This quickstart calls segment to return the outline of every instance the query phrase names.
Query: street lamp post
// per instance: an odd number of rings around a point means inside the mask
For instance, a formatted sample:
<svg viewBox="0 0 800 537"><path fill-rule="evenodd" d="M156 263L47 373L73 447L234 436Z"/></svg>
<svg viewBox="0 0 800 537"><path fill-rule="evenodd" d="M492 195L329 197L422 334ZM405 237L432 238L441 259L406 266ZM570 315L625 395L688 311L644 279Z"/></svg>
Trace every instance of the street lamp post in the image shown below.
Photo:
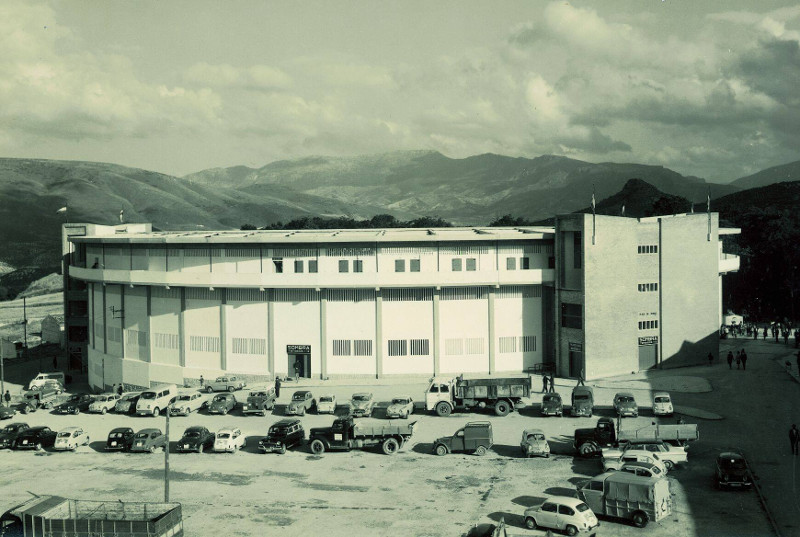
<svg viewBox="0 0 800 537"><path fill-rule="evenodd" d="M164 453L165 453L164 480L164 490L165 502L169 502L169 448L170 444L169 439L169 434L170 412L169 408L165 409L166 422L165 433L166 437L166 441Z"/></svg>

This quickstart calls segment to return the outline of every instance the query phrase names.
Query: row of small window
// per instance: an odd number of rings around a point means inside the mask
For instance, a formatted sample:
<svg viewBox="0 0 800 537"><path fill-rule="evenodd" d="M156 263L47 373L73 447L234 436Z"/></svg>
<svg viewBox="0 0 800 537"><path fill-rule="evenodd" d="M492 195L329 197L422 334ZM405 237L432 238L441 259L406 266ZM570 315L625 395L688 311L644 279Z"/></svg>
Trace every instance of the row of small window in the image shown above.
<svg viewBox="0 0 800 537"><path fill-rule="evenodd" d="M638 248L638 254L657 254L658 252L658 246L656 245L639 245Z"/></svg>
<svg viewBox="0 0 800 537"><path fill-rule="evenodd" d="M372 348L373 344L373 340L333 340L332 345L332 356L372 356L373 352Z"/></svg>
<svg viewBox="0 0 800 537"><path fill-rule="evenodd" d="M658 291L658 283L645 283L643 284L638 284L638 291L641 292L653 292Z"/></svg>
<svg viewBox="0 0 800 537"><path fill-rule="evenodd" d="M640 330L644 330L657 329L658 327L658 321L656 320L652 320L648 321L639 321L638 324L638 329Z"/></svg>
<svg viewBox="0 0 800 537"><path fill-rule="evenodd" d="M294 273L304 273L306 268L308 273L318 273L318 260L294 260ZM273 265L275 273L284 273L284 260L281 258L272 258ZM340 272L347 272L347 270L343 271L341 269L341 265L342 261L340 261ZM361 270L355 271L353 272L361 272Z"/></svg>

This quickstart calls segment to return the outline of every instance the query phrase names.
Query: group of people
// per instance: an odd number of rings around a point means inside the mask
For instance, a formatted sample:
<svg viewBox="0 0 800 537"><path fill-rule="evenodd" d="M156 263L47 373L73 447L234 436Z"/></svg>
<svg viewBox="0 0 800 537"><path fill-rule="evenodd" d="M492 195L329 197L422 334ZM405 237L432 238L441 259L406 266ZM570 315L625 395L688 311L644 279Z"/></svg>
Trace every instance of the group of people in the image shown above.
<svg viewBox="0 0 800 537"><path fill-rule="evenodd" d="M543 373L542 380L543 384L541 393L555 393L554 380L554 373L549 373L551 374Z"/></svg>
<svg viewBox="0 0 800 537"><path fill-rule="evenodd" d="M782 322L777 321L767 324L760 329L756 323L738 323L734 321L730 324L722 326L720 332L723 339L729 335L735 338L739 336L751 336L756 341L760 334L765 341L771 334L777 344L782 337L784 344L788 345L790 337L794 336L794 344L796 348L800 348L800 327L795 326L787 320Z"/></svg>
<svg viewBox="0 0 800 537"><path fill-rule="evenodd" d="M114 384L112 387L112 393L117 393L120 397L124 393L124 389L123 384Z"/></svg>
<svg viewBox="0 0 800 537"><path fill-rule="evenodd" d="M737 351L735 357L732 351L729 351L727 355L727 362L729 366L729 369L732 369L732 365L735 359L735 361L738 369L746 370L747 355L745 350L743 348L741 351Z"/></svg>

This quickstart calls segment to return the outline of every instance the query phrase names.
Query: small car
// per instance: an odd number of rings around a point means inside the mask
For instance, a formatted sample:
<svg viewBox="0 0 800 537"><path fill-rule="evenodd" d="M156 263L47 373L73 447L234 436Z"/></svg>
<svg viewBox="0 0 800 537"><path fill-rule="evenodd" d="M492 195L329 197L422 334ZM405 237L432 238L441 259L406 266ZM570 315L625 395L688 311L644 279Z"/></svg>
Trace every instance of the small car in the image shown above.
<svg viewBox="0 0 800 537"><path fill-rule="evenodd" d="M275 393L275 387L257 387L251 388L246 400L242 406L242 414L259 414L264 417L274 409L276 396Z"/></svg>
<svg viewBox="0 0 800 537"><path fill-rule="evenodd" d="M90 405L94 399L90 394L74 394L66 401L55 408L55 412L61 414L78 414L82 411L84 412L88 411Z"/></svg>
<svg viewBox="0 0 800 537"><path fill-rule="evenodd" d="M592 417L593 413L594 398L593 397L593 387L581 385L573 388L571 399L571 403L570 415L574 417Z"/></svg>
<svg viewBox="0 0 800 537"><path fill-rule="evenodd" d="M285 453L288 448L302 443L305 437L305 432L300 420L296 418L291 419L283 419L275 423L269 428L267 436L259 440L258 449L263 453L272 452Z"/></svg>
<svg viewBox="0 0 800 537"><path fill-rule="evenodd" d="M407 396L402 397L396 397L392 399L386 410L386 418L399 418L408 419L410 414L412 414L414 409L414 403L412 398Z"/></svg>
<svg viewBox="0 0 800 537"><path fill-rule="evenodd" d="M668 392L654 392L652 399L652 410L654 416L672 416L674 411L672 401Z"/></svg>
<svg viewBox="0 0 800 537"><path fill-rule="evenodd" d="M590 536L594 536L599 525L598 519L589 507L579 499L571 497L559 496L553 496L546 499L544 503L537 507L531 507L525 510L524 515L525 526L529 529L547 528L565 531L568 535L573 536L581 533Z"/></svg>
<svg viewBox="0 0 800 537"><path fill-rule="evenodd" d="M310 411L316 407L316 403L311 392L303 390L304 391L295 391L290 402L286 407L285 412L286 415L305 415L306 411Z"/></svg>
<svg viewBox="0 0 800 537"><path fill-rule="evenodd" d="M16 409L10 406L0 405L0 419L9 419L15 416L17 412Z"/></svg>
<svg viewBox="0 0 800 537"><path fill-rule="evenodd" d="M217 432L214 439L213 448L214 452L226 452L233 453L246 446L246 438L239 428L231 427L224 427Z"/></svg>
<svg viewBox="0 0 800 537"><path fill-rule="evenodd" d="M125 414L136 414L136 405L142 392L131 392L129 393L125 393L116 401L114 409L116 413Z"/></svg>
<svg viewBox="0 0 800 537"><path fill-rule="evenodd" d="M240 380L235 376L221 376L212 381L207 384L206 390L209 394L215 391L226 391L231 392L242 389L246 386L246 382Z"/></svg>
<svg viewBox="0 0 800 537"><path fill-rule="evenodd" d="M19 434L13 447L15 449L33 449L40 450L44 447L52 446L55 440L57 433L46 426L31 427L23 431Z"/></svg>
<svg viewBox="0 0 800 537"><path fill-rule="evenodd" d="M625 417L623 416L638 417L638 406L632 393L628 392L622 392L616 394L613 401L613 406L618 416Z"/></svg>
<svg viewBox="0 0 800 537"><path fill-rule="evenodd" d="M130 450L132 452L147 452L154 453L157 448L167 449L167 438L160 429L154 428L145 428L135 434Z"/></svg>
<svg viewBox="0 0 800 537"><path fill-rule="evenodd" d="M90 404L88 408L88 412L105 414L109 411L114 409L119 398L119 395L114 393L105 393L97 396L95 398Z"/></svg>
<svg viewBox="0 0 800 537"><path fill-rule="evenodd" d="M353 417L371 417L374 410L374 400L373 393L363 392L353 394L350 403L350 412Z"/></svg>
<svg viewBox="0 0 800 537"><path fill-rule="evenodd" d="M193 426L186 429L177 444L176 448L178 452L184 452L195 451L201 454L206 448L210 449L214 447L214 434L205 427L201 426Z"/></svg>
<svg viewBox="0 0 800 537"><path fill-rule="evenodd" d="M546 439L544 432L540 429L527 429L523 431L520 446L524 457L528 458L532 456L539 456L549 458L550 454L550 446Z"/></svg>
<svg viewBox="0 0 800 537"><path fill-rule="evenodd" d="M493 435L491 422L469 422L450 437L441 437L436 440L433 445L433 452L439 456L443 456L449 453L457 452L474 453L479 456L484 456L493 444Z"/></svg>
<svg viewBox="0 0 800 537"><path fill-rule="evenodd" d="M27 429L30 427L27 423L19 422L15 422L7 425L0 431L0 448L12 448L18 436Z"/></svg>
<svg viewBox="0 0 800 537"><path fill-rule="evenodd" d="M718 488L748 488L752 487L753 482L746 459L741 453L733 452L721 452L716 459L715 468L715 482Z"/></svg>
<svg viewBox="0 0 800 537"><path fill-rule="evenodd" d="M542 416L564 416L562 397L559 393L548 393L543 396L540 412Z"/></svg>
<svg viewBox="0 0 800 537"><path fill-rule="evenodd" d="M129 427L121 427L110 430L105 447L105 451L126 451L130 450L134 436L134 430Z"/></svg>
<svg viewBox="0 0 800 537"><path fill-rule="evenodd" d="M236 399L232 393L216 394L209 404L208 403L207 412L213 414L220 414L224 415L233 410L236 405Z"/></svg>
<svg viewBox="0 0 800 537"><path fill-rule="evenodd" d="M75 451L80 444L84 446L89 444L90 440L88 433L81 428L72 426L73 427L67 427L59 431L54 442L53 449L59 451L71 450Z"/></svg>
<svg viewBox="0 0 800 537"><path fill-rule="evenodd" d="M334 414L336 409L337 404L337 400L335 394L326 394L320 396L317 405L317 413L320 414L325 413Z"/></svg>
<svg viewBox="0 0 800 537"><path fill-rule="evenodd" d="M604 458L616 458L626 454L656 454L664 464L667 470L672 470L677 464L686 463L688 459L686 450L682 447L674 446L663 441L650 442L628 443L620 448L603 449L602 454Z"/></svg>
<svg viewBox="0 0 800 537"><path fill-rule="evenodd" d="M665 475L669 470L657 453L633 452L631 453L623 453L618 456L607 456L605 454L602 458L603 472L620 470L626 464L634 462L640 462L652 464L658 466Z"/></svg>
<svg viewBox="0 0 800 537"><path fill-rule="evenodd" d="M193 392L191 393L187 393L179 394L176 401L169 406L170 416L180 415L187 416L192 412L196 412L205 407L208 403L205 397L200 392Z"/></svg>
<svg viewBox="0 0 800 537"><path fill-rule="evenodd" d="M619 471L626 472L641 476L650 477L663 477L665 474L663 469L663 465L648 462L638 461L631 461L623 464L619 469Z"/></svg>

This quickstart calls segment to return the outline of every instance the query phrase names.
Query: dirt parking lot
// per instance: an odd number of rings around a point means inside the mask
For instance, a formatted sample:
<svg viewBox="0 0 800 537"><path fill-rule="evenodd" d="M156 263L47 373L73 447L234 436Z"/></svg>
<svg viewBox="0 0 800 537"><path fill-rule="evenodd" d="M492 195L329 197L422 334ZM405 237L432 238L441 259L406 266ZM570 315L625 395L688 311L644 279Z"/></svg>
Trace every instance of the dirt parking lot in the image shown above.
<svg viewBox="0 0 800 537"><path fill-rule="evenodd" d="M385 456L376 450L314 455L305 446L282 455L257 453L257 440L266 433L269 425L282 417L281 407L291 397L291 385L284 387L277 411L268 417L242 416L239 411L227 416L197 415L170 418L172 446L187 426L200 423L213 431L227 425L239 426L247 436L247 447L237 454L170 454L170 500L182 502L187 535L256 535L260 534L352 536L356 535L461 536L471 525L504 519L516 535L541 535L545 532L524 529L522 515L524 508L541 502L548 495L574 494L575 484L601 472L600 461L574 458L571 441L575 427L593 427L597 418L538 418L538 395L530 408L503 418L481 413L457 414L444 418L431 415L411 415L418 422L412 442L395 456ZM0 490L4 508L26 500L30 494L58 494L74 498L158 501L163 500L164 457L160 450L153 455L102 452L107 433L116 426L163 427L165 419L110 415L59 416L42 410L11 420L58 429L76 424L88 429L92 442L74 453L2 451L3 469ZM675 505L671 516L642 530L623 523L601 518L601 535L671 537L678 535L769 536L769 524L754 492L717 492L712 486L713 461L718 449L702 438L691 446L688 466L669 473ZM430 452L436 437L452 434L467 421L491 420L496 446L486 457L453 454L438 458ZM520 435L524 427L544 428L554 454L548 459L523 459L519 452ZM422 384L376 388L376 399L383 401L406 392L421 398ZM331 424L331 416L308 415L302 418L306 430ZM333 389L341 401L364 388L343 386ZM644 426L654 420L647 412L633 421ZM379 409L373 419L381 419L383 412ZM602 409L598 415L612 415Z"/></svg>

